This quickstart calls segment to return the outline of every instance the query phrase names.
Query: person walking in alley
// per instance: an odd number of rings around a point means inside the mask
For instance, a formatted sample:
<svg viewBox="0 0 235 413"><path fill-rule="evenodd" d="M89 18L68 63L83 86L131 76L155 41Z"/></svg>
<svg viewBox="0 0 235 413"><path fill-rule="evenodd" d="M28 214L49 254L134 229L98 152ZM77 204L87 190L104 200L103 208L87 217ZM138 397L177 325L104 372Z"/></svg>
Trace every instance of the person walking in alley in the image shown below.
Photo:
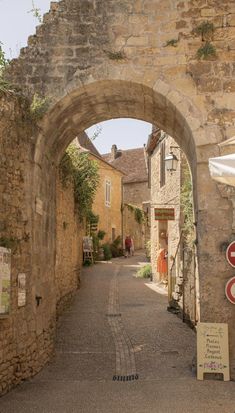
<svg viewBox="0 0 235 413"><path fill-rule="evenodd" d="M125 256L127 259L128 255L130 258L131 253L131 249L132 243L131 237L128 235L127 237L126 235L125 242Z"/></svg>

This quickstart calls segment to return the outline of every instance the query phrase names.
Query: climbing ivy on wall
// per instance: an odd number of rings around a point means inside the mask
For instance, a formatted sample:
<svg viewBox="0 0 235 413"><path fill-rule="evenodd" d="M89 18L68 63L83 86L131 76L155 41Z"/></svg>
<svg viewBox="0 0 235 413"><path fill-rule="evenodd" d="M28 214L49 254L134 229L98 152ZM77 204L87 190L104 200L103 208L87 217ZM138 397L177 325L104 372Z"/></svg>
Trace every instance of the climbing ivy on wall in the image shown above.
<svg viewBox="0 0 235 413"><path fill-rule="evenodd" d="M69 182L72 182L74 186L74 197L77 208L80 218L89 218L92 210L92 206L99 182L98 164L93 160L89 159L88 154L86 153L79 152L79 149L72 143L67 149L62 159L59 166L59 170L60 178L65 187L66 187Z"/></svg>
<svg viewBox="0 0 235 413"><path fill-rule="evenodd" d="M131 204L127 204L126 202L125 206L127 207L130 212L134 213L135 218L136 222L140 224L144 222L145 216L144 211L141 209Z"/></svg>
<svg viewBox="0 0 235 413"><path fill-rule="evenodd" d="M183 166L183 179L181 189L181 205L184 218L183 230L183 234L186 242L188 244L192 244L194 240L194 222L193 199L193 193L192 180L189 168L187 163L185 162Z"/></svg>

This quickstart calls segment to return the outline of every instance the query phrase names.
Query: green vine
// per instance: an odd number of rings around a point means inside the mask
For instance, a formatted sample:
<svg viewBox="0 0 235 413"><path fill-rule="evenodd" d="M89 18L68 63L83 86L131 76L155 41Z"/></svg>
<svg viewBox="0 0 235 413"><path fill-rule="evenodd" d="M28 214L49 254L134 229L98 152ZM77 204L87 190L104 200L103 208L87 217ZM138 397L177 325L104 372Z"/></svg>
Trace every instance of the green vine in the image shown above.
<svg viewBox="0 0 235 413"><path fill-rule="evenodd" d="M115 52L108 50L104 50L104 52L108 57L110 60L114 60L118 61L126 59L126 56L124 52L123 51L119 51Z"/></svg>
<svg viewBox="0 0 235 413"><path fill-rule="evenodd" d="M72 143L67 149L60 163L59 168L59 172L61 181L66 188L69 182L72 182L74 186L74 197L78 212L81 219L85 218L90 221L91 221L94 216L92 212L92 206L99 182L98 164L93 160L89 159L88 154L79 152L78 148Z"/></svg>
<svg viewBox="0 0 235 413"><path fill-rule="evenodd" d="M204 21L194 29L193 32L194 33L197 35L201 35L202 39L202 41L204 41L206 37L207 40L211 38L213 34L215 29L214 24L208 21Z"/></svg>
<svg viewBox="0 0 235 413"><path fill-rule="evenodd" d="M6 58L5 53L2 47L2 43L0 40L0 95L4 93L11 92L13 92L14 91L12 85L4 78L5 70L9 64L9 60Z"/></svg>
<svg viewBox="0 0 235 413"><path fill-rule="evenodd" d="M192 181L190 172L189 168L187 164L183 167L183 183L181 189L181 206L184 218L183 231L184 237L187 244L192 244L194 239L194 223L193 200L193 194Z"/></svg>
<svg viewBox="0 0 235 413"><path fill-rule="evenodd" d="M136 222L140 224L144 222L145 218L145 215L143 210L142 209L135 206L131 204L125 204L125 205L130 212L134 213L135 218Z"/></svg>
<svg viewBox="0 0 235 413"><path fill-rule="evenodd" d="M177 47L179 40L177 39L171 39L167 41L164 47L172 46L173 47Z"/></svg>
<svg viewBox="0 0 235 413"><path fill-rule="evenodd" d="M50 102L48 98L46 97L41 97L37 94L36 93L33 97L32 104L31 102L30 108L30 112L32 119L36 121L41 119L47 111L49 107Z"/></svg>
<svg viewBox="0 0 235 413"><path fill-rule="evenodd" d="M197 53L197 57L200 61L200 59L206 60L208 58L212 57L216 57L216 49L211 43L207 42L206 41L205 45L204 45L198 49Z"/></svg>
<svg viewBox="0 0 235 413"><path fill-rule="evenodd" d="M20 240L16 238L12 237L6 237L2 236L1 238L0 236L0 246L8 249L15 250L19 244Z"/></svg>

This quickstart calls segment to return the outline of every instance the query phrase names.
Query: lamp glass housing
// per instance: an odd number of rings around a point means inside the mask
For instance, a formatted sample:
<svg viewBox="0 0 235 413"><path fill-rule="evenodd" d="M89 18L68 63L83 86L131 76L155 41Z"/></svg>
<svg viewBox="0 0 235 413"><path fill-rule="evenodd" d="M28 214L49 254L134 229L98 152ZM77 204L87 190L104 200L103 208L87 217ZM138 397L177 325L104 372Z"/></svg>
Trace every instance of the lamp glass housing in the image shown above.
<svg viewBox="0 0 235 413"><path fill-rule="evenodd" d="M164 158L165 162L166 170L172 172L172 171L176 171L178 162L178 158L171 152Z"/></svg>

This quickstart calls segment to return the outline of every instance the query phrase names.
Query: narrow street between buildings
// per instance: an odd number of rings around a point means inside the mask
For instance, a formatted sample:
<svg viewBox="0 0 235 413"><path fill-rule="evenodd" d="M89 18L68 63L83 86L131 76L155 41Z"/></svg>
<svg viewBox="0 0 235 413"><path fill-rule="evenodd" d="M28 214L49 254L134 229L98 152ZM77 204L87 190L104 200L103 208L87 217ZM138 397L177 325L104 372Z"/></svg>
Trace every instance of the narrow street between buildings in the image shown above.
<svg viewBox="0 0 235 413"><path fill-rule="evenodd" d="M195 333L177 317L167 311L167 296L156 291L153 284L147 280L134 277L139 265L144 262L144 256L140 253L131 258L121 258L105 263L101 263L83 270L81 288L78 292L73 304L60 319L58 329L55 356L49 365L33 379L24 383L0 399L0 413L99 413L203 413L235 413L235 382L206 381L202 382L197 381L191 364L195 354Z"/></svg>

